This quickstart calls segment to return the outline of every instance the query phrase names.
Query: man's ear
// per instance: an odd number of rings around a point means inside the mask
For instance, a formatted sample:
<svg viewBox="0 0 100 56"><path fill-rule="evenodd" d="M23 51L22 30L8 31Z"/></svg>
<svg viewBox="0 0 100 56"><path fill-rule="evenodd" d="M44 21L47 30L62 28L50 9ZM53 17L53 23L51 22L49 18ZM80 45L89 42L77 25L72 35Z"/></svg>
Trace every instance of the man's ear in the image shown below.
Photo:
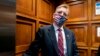
<svg viewBox="0 0 100 56"><path fill-rule="evenodd" d="M54 12L53 15L53 19L55 15L55 14Z"/></svg>

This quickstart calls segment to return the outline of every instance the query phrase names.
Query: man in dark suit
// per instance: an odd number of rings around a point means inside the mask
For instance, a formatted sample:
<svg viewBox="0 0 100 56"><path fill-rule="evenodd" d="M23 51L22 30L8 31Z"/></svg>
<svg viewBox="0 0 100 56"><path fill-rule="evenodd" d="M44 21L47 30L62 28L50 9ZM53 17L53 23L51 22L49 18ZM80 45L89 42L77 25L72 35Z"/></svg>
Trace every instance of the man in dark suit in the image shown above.
<svg viewBox="0 0 100 56"><path fill-rule="evenodd" d="M46 26L39 28L38 32L36 34L35 40L32 42L29 48L24 54L24 56L38 56L38 53L41 48L41 55L44 56L79 56L78 51L75 40L75 37L73 33L68 29L64 27L63 26L64 22L67 20L69 12L69 6L66 4L62 4L58 6L55 11L53 15L53 17L54 21L52 25Z"/></svg>

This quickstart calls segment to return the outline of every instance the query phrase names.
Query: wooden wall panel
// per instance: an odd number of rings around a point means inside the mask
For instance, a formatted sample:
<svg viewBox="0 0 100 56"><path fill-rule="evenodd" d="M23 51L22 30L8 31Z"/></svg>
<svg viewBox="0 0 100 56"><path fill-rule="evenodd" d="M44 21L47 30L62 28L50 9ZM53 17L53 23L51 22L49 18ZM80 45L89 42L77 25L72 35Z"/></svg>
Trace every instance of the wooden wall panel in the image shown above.
<svg viewBox="0 0 100 56"><path fill-rule="evenodd" d="M25 1L21 0L16 0L17 3L16 6L17 13L21 13L23 15L21 16L25 15L24 17L26 17L26 15L28 16L32 16L30 17L35 16L35 11L36 7L35 9L36 5L35 7L36 1L37 0L23 0Z"/></svg>
<svg viewBox="0 0 100 56"><path fill-rule="evenodd" d="M91 56L96 56L97 54L97 50L95 50L91 49Z"/></svg>
<svg viewBox="0 0 100 56"><path fill-rule="evenodd" d="M49 23L39 22L39 27L43 27L44 26L49 25Z"/></svg>
<svg viewBox="0 0 100 56"><path fill-rule="evenodd" d="M17 20L17 25L16 25L16 54L18 54L18 56L20 56L29 47L30 44L34 40L34 37L35 37L35 22L30 22L30 21ZM18 53L19 53L19 54Z"/></svg>
<svg viewBox="0 0 100 56"><path fill-rule="evenodd" d="M45 25L49 25L51 23L52 19L52 15L54 11L54 8L53 4L52 4L47 0L17 0L16 3L17 1L16 6L16 11L17 9L16 13L18 17L16 21L17 25L16 26L16 56L22 56L22 55L24 52L29 46L32 40L33 42L34 40L35 34L39 27L41 27ZM41 50L39 53L39 56L41 56Z"/></svg>
<svg viewBox="0 0 100 56"><path fill-rule="evenodd" d="M87 46L87 25L82 25L78 24L80 25L67 25L67 27L73 31L75 35L78 47L79 46Z"/></svg>
<svg viewBox="0 0 100 56"><path fill-rule="evenodd" d="M96 51L92 51L91 55L94 56L98 55L97 54L97 52Z"/></svg>
<svg viewBox="0 0 100 56"><path fill-rule="evenodd" d="M84 49L80 49L79 52L79 56L87 56L88 55L88 51Z"/></svg>
<svg viewBox="0 0 100 56"><path fill-rule="evenodd" d="M97 28L100 27L100 14L98 15L96 15L96 7L95 9L96 5L96 1L97 3L99 1L100 3L100 0L77 0L79 1L74 1L69 3L70 7L70 12L68 21L66 23L67 27L69 28L75 33L78 46L78 48L81 48L79 50L80 56L96 56L98 48L97 50L98 46L99 48L100 42L100 37L97 36L97 32L98 32ZM71 1L73 0L69 0ZM84 23L85 22L87 23Z"/></svg>
<svg viewBox="0 0 100 56"><path fill-rule="evenodd" d="M100 14L98 15L96 15L96 2L100 2L100 0L92 0L92 6L91 4L92 8L92 17L94 17L90 19L94 20L100 20Z"/></svg>
<svg viewBox="0 0 100 56"><path fill-rule="evenodd" d="M75 2L74 4L74 2L69 4L70 5L69 8L70 8L69 17L68 21L70 22L71 20L71 22L76 21L84 21L88 20L87 15L87 2L85 0L84 2L80 2L79 4L79 2Z"/></svg>
<svg viewBox="0 0 100 56"><path fill-rule="evenodd" d="M97 35L97 30L98 32L97 28L100 27L100 23L94 23L96 24L92 24L92 46L94 47L98 47L100 44L100 37L98 36Z"/></svg>
<svg viewBox="0 0 100 56"><path fill-rule="evenodd" d="M45 0L37 0L37 17L42 20L49 22L51 22L51 19L52 15L51 17L52 11L52 6L50 2Z"/></svg>

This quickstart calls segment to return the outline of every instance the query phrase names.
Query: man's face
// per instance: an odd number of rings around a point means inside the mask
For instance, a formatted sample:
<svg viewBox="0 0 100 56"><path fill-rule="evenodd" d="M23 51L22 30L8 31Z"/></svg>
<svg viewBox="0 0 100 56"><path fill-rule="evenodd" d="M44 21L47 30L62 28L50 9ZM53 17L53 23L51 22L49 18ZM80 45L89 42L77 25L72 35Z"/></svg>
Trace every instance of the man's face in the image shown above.
<svg viewBox="0 0 100 56"><path fill-rule="evenodd" d="M57 25L61 20L62 18L60 17L65 17L67 20L69 11L68 9L63 7L59 7L59 9L58 7L53 15L54 21ZM65 22L65 21L64 20L64 22Z"/></svg>

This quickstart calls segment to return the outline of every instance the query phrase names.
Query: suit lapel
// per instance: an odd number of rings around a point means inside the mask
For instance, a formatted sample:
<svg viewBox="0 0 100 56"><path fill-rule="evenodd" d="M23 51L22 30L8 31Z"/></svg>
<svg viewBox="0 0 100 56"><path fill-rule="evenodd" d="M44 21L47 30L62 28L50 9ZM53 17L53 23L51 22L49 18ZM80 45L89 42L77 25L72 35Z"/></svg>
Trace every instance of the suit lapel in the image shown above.
<svg viewBox="0 0 100 56"><path fill-rule="evenodd" d="M70 40L70 35L67 29L65 27L64 30L65 34L66 42L67 54L65 54L69 56L70 52L70 48L71 46L70 42L69 38Z"/></svg>
<svg viewBox="0 0 100 56"><path fill-rule="evenodd" d="M47 30L49 31L48 34L50 37L50 38L55 50L56 50L56 51L58 55L58 50L56 37L55 32L53 25L51 25L51 27Z"/></svg>

